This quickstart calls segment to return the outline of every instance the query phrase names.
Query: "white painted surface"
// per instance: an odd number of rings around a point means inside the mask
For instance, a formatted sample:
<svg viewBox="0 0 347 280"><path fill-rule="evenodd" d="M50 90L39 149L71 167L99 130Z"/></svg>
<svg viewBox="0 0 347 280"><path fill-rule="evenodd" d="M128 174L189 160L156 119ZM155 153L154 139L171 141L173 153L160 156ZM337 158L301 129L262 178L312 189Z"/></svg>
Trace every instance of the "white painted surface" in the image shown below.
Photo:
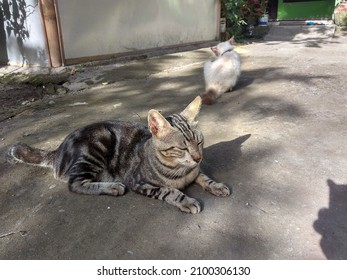
<svg viewBox="0 0 347 280"><path fill-rule="evenodd" d="M48 66L48 56L47 56L45 40L43 24L42 24L38 0L25 0L25 5L26 17L22 28L18 29L20 32L27 31L29 35L29 37L17 35L21 33L16 34L12 29L11 32L7 32L8 29L14 26L10 21L20 22L17 16L13 16L17 13L13 9L12 5L9 6L10 16L10 20L8 20L8 13L3 26L6 33L6 43L7 55L10 65L33 65ZM19 8L19 16L23 15L22 11Z"/></svg>
<svg viewBox="0 0 347 280"><path fill-rule="evenodd" d="M166 46L212 40L216 39L217 21L218 0L111 0L103 0L99 1L91 0L58 0L58 7L65 55L66 59L113 54Z"/></svg>

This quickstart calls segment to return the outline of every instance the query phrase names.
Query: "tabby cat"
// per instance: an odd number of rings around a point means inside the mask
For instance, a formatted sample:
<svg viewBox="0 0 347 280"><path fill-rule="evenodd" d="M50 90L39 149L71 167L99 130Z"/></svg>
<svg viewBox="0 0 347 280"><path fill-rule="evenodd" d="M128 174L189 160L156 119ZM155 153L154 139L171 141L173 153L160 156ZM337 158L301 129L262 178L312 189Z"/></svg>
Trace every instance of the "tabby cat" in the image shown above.
<svg viewBox="0 0 347 280"><path fill-rule="evenodd" d="M240 58L237 52L234 51L234 39L233 37L229 40L218 44L218 45L211 48L212 52L218 57L214 62L209 61L204 64L204 74L206 89L206 93L202 95L203 103L209 105L214 104L219 97L224 93L232 90L232 89L236 84L241 72L241 67Z"/></svg>
<svg viewBox="0 0 347 280"><path fill-rule="evenodd" d="M179 190L190 184L195 182L205 190L217 196L230 196L230 190L225 184L216 182L201 172L199 166L202 160L203 136L195 121L201 106L201 97L196 97L182 112L165 118L157 110L150 110L148 114L148 128L138 123L116 120L100 122L78 129L67 136L56 151L46 151L31 147L22 143L16 144L9 149L7 157L10 162L22 162L33 165L53 168L55 177L68 181L69 190L81 194L107 195L118 196L124 194L127 187L140 194L165 201L188 213L198 213L202 210L199 201L184 194Z"/></svg>

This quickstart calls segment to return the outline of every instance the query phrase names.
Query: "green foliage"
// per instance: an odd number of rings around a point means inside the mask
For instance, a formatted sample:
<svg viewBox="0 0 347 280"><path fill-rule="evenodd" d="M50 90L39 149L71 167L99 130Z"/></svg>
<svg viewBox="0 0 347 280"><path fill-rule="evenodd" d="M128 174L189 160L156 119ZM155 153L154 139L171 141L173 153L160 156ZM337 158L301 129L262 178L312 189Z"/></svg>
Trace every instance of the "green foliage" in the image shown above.
<svg viewBox="0 0 347 280"><path fill-rule="evenodd" d="M263 5L265 5L266 1L264 0L263 1L257 0L244 0L244 4L241 6L241 10L243 14L245 19L247 22L252 21L254 21L260 17L261 17L264 11Z"/></svg>
<svg viewBox="0 0 347 280"><path fill-rule="evenodd" d="M222 7L222 17L225 17L227 21L227 31L237 39L241 37L242 37L242 32L243 28L247 23L244 19L244 17L242 13L241 8L244 3L244 0L223 0L221 1Z"/></svg>
<svg viewBox="0 0 347 280"><path fill-rule="evenodd" d="M247 31L247 24L255 25L258 19L266 10L267 5L268 1L266 0L221 0L221 16L226 18L227 22L227 32L232 36L239 40L243 39L246 35Z"/></svg>

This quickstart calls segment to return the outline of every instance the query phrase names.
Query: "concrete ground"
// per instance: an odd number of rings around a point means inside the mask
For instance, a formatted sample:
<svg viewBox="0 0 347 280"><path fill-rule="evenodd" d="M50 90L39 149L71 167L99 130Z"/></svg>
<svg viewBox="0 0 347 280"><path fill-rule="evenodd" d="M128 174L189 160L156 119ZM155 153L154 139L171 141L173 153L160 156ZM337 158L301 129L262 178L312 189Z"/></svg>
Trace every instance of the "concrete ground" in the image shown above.
<svg viewBox="0 0 347 280"><path fill-rule="evenodd" d="M340 32L334 38L319 33L310 37L292 35L285 39L271 35L267 40L237 47L242 59L242 75L238 85L233 92L224 94L215 105L202 108L198 122L205 136L204 170L215 179L226 183L233 188L232 197L218 199L195 186L188 187L185 192L202 202L203 212L193 215L183 213L173 206L129 192L124 197L84 196L70 193L65 184L54 179L50 170L17 164L11 167L1 156L0 163L0 259L347 259L347 125L347 80L347 36ZM55 149L66 135L74 129L98 120L118 118L145 122L147 111L153 107L167 114L180 111L197 95L204 92L203 62L213 57L208 47L196 50L160 56L128 63L87 68L73 76L74 82L88 82L89 87L77 93L32 103L13 117L0 123L0 152L2 156L12 143L22 141L40 148Z"/></svg>

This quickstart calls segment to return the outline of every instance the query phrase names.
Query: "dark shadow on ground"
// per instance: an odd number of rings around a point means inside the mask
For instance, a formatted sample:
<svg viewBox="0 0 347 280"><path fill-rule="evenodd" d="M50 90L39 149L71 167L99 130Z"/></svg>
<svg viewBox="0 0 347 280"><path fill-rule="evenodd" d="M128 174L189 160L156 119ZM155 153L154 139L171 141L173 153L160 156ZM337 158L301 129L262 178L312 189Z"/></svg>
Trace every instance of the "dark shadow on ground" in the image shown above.
<svg viewBox="0 0 347 280"><path fill-rule="evenodd" d="M204 159L202 165L202 170L207 173L211 176L217 172L226 172L230 171L234 168L242 154L241 149L242 144L250 138L252 134L247 134L230 141L226 141L215 144L208 147L204 149Z"/></svg>
<svg viewBox="0 0 347 280"><path fill-rule="evenodd" d="M248 112L252 117L252 119L263 119L267 117L274 116L280 116L284 119L290 117L299 117L304 114L298 105L293 103L285 102L280 98L274 97L264 96L260 96L247 101L242 107L243 111Z"/></svg>
<svg viewBox="0 0 347 280"><path fill-rule="evenodd" d="M329 189L329 207L321 209L318 214L318 220L316 220L313 226L316 231L321 234L322 238L320 243L322 250L327 258L327 259L342 260L347 260L347 242L346 238L347 226L347 185L338 185L329 179L327 182Z"/></svg>
<svg viewBox="0 0 347 280"><path fill-rule="evenodd" d="M255 77L253 77L249 75L246 73L250 71L244 71L244 72L233 89L233 91L242 90L240 89L246 88L251 85L254 81Z"/></svg>

